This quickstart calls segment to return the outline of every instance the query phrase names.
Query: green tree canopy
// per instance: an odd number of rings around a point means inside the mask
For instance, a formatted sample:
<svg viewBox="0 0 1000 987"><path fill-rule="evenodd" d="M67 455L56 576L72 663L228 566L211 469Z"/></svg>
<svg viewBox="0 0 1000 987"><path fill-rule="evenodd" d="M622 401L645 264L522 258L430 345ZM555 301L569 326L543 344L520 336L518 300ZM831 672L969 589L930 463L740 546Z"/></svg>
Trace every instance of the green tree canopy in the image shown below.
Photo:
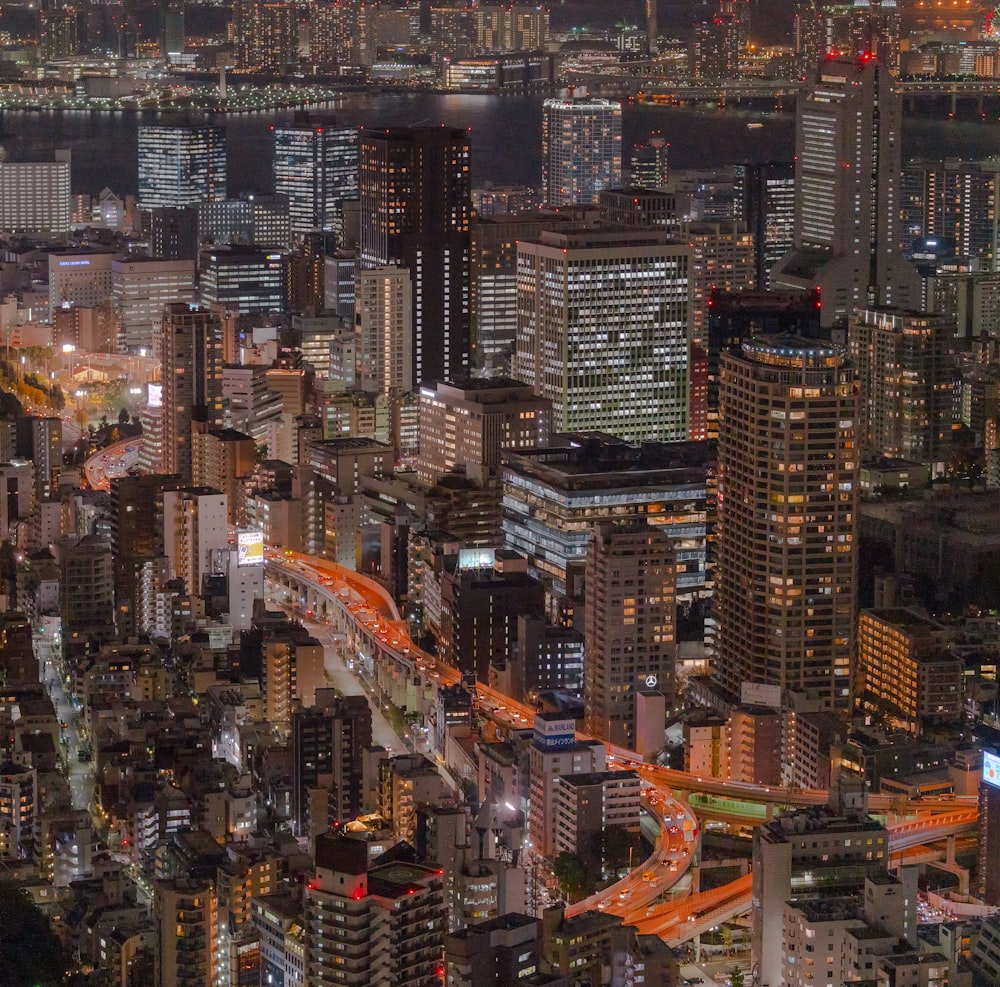
<svg viewBox="0 0 1000 987"><path fill-rule="evenodd" d="M8 987L56 987L64 981L65 968L61 946L44 915L25 893L11 884L0 882L0 962L3 983Z"/></svg>

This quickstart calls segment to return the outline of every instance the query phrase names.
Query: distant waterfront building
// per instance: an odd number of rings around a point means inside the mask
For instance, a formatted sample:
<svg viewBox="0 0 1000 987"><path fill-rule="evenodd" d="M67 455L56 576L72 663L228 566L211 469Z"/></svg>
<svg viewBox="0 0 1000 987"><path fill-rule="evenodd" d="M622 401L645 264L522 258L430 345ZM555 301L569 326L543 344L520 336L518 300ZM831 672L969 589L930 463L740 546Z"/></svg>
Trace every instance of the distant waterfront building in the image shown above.
<svg viewBox="0 0 1000 987"><path fill-rule="evenodd" d="M630 159L630 185L637 188L654 189L664 188L668 178L668 159L669 145L661 135L653 135L647 141L632 148Z"/></svg>
<svg viewBox="0 0 1000 987"><path fill-rule="evenodd" d="M273 161L275 193L288 198L292 234L299 237L313 230L334 231L342 238L343 228L343 200L358 198L358 129L330 120L304 118L273 128Z"/></svg>
<svg viewBox="0 0 1000 987"><path fill-rule="evenodd" d="M543 192L546 203L551 206L597 203L600 191L621 186L622 179L622 108L619 102L589 97L555 98L546 100L543 107L542 148Z"/></svg>
<svg viewBox="0 0 1000 987"><path fill-rule="evenodd" d="M225 127L212 125L140 125L138 133L138 175L139 201L142 208L195 206L200 202L225 198L227 177Z"/></svg>
<svg viewBox="0 0 1000 987"><path fill-rule="evenodd" d="M688 437L690 282L690 248L656 232L585 231L570 233L544 233L536 240L517 243L518 326L512 377L534 387L536 393L553 401L553 431L597 431L610 433L628 441L677 441Z"/></svg>
<svg viewBox="0 0 1000 987"><path fill-rule="evenodd" d="M0 159L0 231L7 233L66 234L71 228L70 169L70 151L56 151L54 162L17 162Z"/></svg>

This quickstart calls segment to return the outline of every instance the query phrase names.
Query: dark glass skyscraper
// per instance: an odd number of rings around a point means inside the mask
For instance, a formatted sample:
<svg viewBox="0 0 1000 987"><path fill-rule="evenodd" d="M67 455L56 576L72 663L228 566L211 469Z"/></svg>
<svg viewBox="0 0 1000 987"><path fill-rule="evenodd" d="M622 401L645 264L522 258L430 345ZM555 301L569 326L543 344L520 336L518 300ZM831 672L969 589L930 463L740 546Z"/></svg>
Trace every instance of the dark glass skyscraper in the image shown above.
<svg viewBox="0 0 1000 987"><path fill-rule="evenodd" d="M395 263L410 269L413 295L413 387L424 381L449 380L466 376L469 365L470 335L470 229L471 207L470 140L466 130L443 128L397 128L361 131L360 153L361 263L368 269Z"/></svg>

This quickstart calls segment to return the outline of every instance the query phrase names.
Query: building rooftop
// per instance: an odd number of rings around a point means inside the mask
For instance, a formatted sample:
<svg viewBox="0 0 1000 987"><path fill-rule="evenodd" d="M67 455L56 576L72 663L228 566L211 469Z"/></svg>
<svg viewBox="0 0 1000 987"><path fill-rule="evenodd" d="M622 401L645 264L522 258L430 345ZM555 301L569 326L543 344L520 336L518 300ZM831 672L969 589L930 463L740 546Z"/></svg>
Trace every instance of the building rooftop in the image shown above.
<svg viewBox="0 0 1000 987"><path fill-rule="evenodd" d="M862 611L884 622L893 626L910 632L919 630L928 631L945 631L944 626L932 619L924 616L915 611L901 607L896 608L868 609Z"/></svg>

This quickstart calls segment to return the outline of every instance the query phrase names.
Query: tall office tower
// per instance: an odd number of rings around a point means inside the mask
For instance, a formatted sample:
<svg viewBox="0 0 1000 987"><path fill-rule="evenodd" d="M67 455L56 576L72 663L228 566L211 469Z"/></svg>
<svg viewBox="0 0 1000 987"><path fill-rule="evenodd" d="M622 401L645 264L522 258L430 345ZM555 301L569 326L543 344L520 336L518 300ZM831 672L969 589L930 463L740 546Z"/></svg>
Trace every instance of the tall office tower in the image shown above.
<svg viewBox="0 0 1000 987"><path fill-rule="evenodd" d="M471 363L474 368L496 373L508 373L515 343L517 321L516 264L518 241L535 239L542 230L560 227L570 220L566 213L532 214L477 216L473 219L471 231L472 258L471 265Z"/></svg>
<svg viewBox="0 0 1000 987"><path fill-rule="evenodd" d="M0 158L0 231L7 233L36 233L52 234L67 233L71 226L70 181L71 158L69 150L57 150L52 162L15 162Z"/></svg>
<svg viewBox="0 0 1000 987"><path fill-rule="evenodd" d="M229 548L229 532L227 499L225 494L212 488L191 486L164 490L162 494L162 521L164 554L169 558L172 576L183 581L187 594L201 594L204 576L212 572L212 555L214 551Z"/></svg>
<svg viewBox="0 0 1000 987"><path fill-rule="evenodd" d="M154 890L155 912L158 918L158 933L155 952L155 987L181 987L214 983L219 970L218 957L215 949L218 930L218 895L214 881L177 879L156 881Z"/></svg>
<svg viewBox="0 0 1000 987"><path fill-rule="evenodd" d="M422 382L466 376L469 365L470 331L470 305L469 301L471 192L469 134L460 129L415 127L362 132L360 150L361 267L370 269L396 263L409 270L412 282L413 354L412 376L407 388L413 390Z"/></svg>
<svg viewBox="0 0 1000 987"><path fill-rule="evenodd" d="M942 457L949 439L953 415L954 373L949 353L949 340L953 335L953 325L942 316L891 309L863 309L849 321L848 348L860 384L861 402L858 435L862 456L884 456L932 464Z"/></svg>
<svg viewBox="0 0 1000 987"><path fill-rule="evenodd" d="M622 108L619 102L585 96L566 99L554 98L545 100L543 108L542 135L543 200L550 206L560 206L597 203L600 191L620 187L622 171Z"/></svg>
<svg viewBox="0 0 1000 987"><path fill-rule="evenodd" d="M347 971L352 983L401 987L434 987L440 983L444 935L447 929L447 909L443 892L443 877L439 870L397 860L381 864L369 862L367 842L324 834L317 839L315 853L316 873L305 894L305 982L316 987L344 983L340 975Z"/></svg>
<svg viewBox="0 0 1000 987"><path fill-rule="evenodd" d="M708 306L713 288L730 293L754 289L756 268L752 236L748 233L744 224L737 222L701 222L682 223L680 236L688 241L691 252L689 279L691 286L691 340L693 345L704 348L706 344L706 334Z"/></svg>
<svg viewBox="0 0 1000 987"><path fill-rule="evenodd" d="M312 120L305 116L292 123L273 128L273 161L275 193L288 198L292 234L300 237L313 230L335 231L342 240L343 230L343 200L358 198L358 130L331 120Z"/></svg>
<svg viewBox="0 0 1000 987"><path fill-rule="evenodd" d="M165 260L196 260L198 253L198 212L193 206L178 208L159 207L149 211L150 229L150 252L153 257Z"/></svg>
<svg viewBox="0 0 1000 987"><path fill-rule="evenodd" d="M24 415L16 419L16 456L30 461L34 465L35 502L58 498L59 476L63 466L63 445L62 422L59 417L45 417Z"/></svg>
<svg viewBox="0 0 1000 987"><path fill-rule="evenodd" d="M293 798L292 809L299 834L321 835L331 828L355 819L363 810L362 751L372 745L372 711L365 696L334 697L332 690L317 690L317 706L294 711L291 720L293 763Z"/></svg>
<svg viewBox="0 0 1000 987"><path fill-rule="evenodd" d="M901 14L896 0L854 0L850 16L850 34L853 54L871 53L894 74L898 70L901 28Z"/></svg>
<svg viewBox="0 0 1000 987"><path fill-rule="evenodd" d="M413 298L411 272L405 268L390 265L357 272L355 293L355 345L357 382L366 392L383 394L404 393L411 389L413 378Z"/></svg>
<svg viewBox="0 0 1000 987"><path fill-rule="evenodd" d="M668 159L669 145L661 135L653 134L644 143L633 146L630 157L629 180L629 188L661 189L668 183Z"/></svg>
<svg viewBox="0 0 1000 987"><path fill-rule="evenodd" d="M982 271L995 272L1000 269L1000 166L991 162L975 162L949 159L944 161L910 161L903 166L900 191L901 210L899 235L903 254L910 255L930 246L927 241L934 241L940 255L950 253L962 263L967 262Z"/></svg>
<svg viewBox="0 0 1000 987"><path fill-rule="evenodd" d="M651 55L656 55L658 52L658 30L657 7L657 0L646 0L647 52Z"/></svg>
<svg viewBox="0 0 1000 987"><path fill-rule="evenodd" d="M231 244L286 250L291 242L291 225L288 196L254 194L231 199L223 199L198 204L196 211L196 242L207 245L217 245L221 248Z"/></svg>
<svg viewBox="0 0 1000 987"><path fill-rule="evenodd" d="M644 518L619 523L602 522L594 527L588 550L585 583L585 618L586 656L584 678L585 731L609 743L639 751L639 694L645 690L663 695L668 710L673 708L675 693L676 638L675 633L676 595L674 549L663 528L650 526Z"/></svg>
<svg viewBox="0 0 1000 987"><path fill-rule="evenodd" d="M630 441L652 440L679 441L688 437L688 336L690 313L689 246L669 241L665 234L641 231L545 233L536 241L517 243L518 326L512 376L553 402L553 431L603 431Z"/></svg>
<svg viewBox="0 0 1000 987"><path fill-rule="evenodd" d="M63 9L41 10L40 15L40 55L44 61L69 58L75 56L78 51L77 14L75 8Z"/></svg>
<svg viewBox="0 0 1000 987"><path fill-rule="evenodd" d="M771 270L794 246L795 185L795 163L790 161L739 165L735 167L736 194L741 207L741 218L753 240L756 270L755 275L756 287L761 290L769 288Z"/></svg>
<svg viewBox="0 0 1000 987"><path fill-rule="evenodd" d="M839 353L828 345L790 336L760 336L743 343L742 351L723 354L719 398L719 510L720 534L716 583L718 630L714 677L728 695L738 701L743 682L780 686L783 704L806 710L846 708L849 702L857 569L858 449L858 387L854 372Z"/></svg>
<svg viewBox="0 0 1000 987"><path fill-rule="evenodd" d="M222 411L222 328L218 314L205 309L177 303L165 306L161 334L161 360L163 382L162 400L164 412L162 472L179 474L183 480L189 481L192 475L192 422L201 421L221 425Z"/></svg>
<svg viewBox="0 0 1000 987"><path fill-rule="evenodd" d="M822 325L829 326L848 317L854 310L874 304L918 308L921 284L918 272L898 255L901 102L887 68L869 55L854 59L830 57L819 65L812 84L800 96L797 103L794 249L772 270L772 286L807 290L818 287L822 293Z"/></svg>
<svg viewBox="0 0 1000 987"><path fill-rule="evenodd" d="M122 351L135 353L141 350L152 353L154 336L159 329L165 305L172 303L193 303L195 296L195 272L193 260L160 260L131 254L127 259L111 260L112 297L121 314L121 329L117 348Z"/></svg>
<svg viewBox="0 0 1000 987"><path fill-rule="evenodd" d="M218 306L241 315L284 313L286 308L286 288L284 274L285 255L277 251L268 251L257 247L231 245L227 247L200 252L199 261L201 303L206 306Z"/></svg>
<svg viewBox="0 0 1000 987"><path fill-rule="evenodd" d="M440 382L433 387L422 387L420 394L420 451L417 461L418 477L430 485L442 474L463 466L466 474L481 484L496 477L502 458L502 450L532 449L547 445L551 429L552 401L535 395L530 386L505 378L472 378L456 382Z"/></svg>
<svg viewBox="0 0 1000 987"><path fill-rule="evenodd" d="M688 51L689 70L693 76L703 79L729 80L738 78L740 73L740 40L746 26L742 25L735 0L720 0L718 10L709 18L694 24Z"/></svg>
<svg viewBox="0 0 1000 987"><path fill-rule="evenodd" d="M225 127L205 124L200 125L140 125L138 129L138 175L139 203L143 208L196 206L199 202L226 198L227 165Z"/></svg>

